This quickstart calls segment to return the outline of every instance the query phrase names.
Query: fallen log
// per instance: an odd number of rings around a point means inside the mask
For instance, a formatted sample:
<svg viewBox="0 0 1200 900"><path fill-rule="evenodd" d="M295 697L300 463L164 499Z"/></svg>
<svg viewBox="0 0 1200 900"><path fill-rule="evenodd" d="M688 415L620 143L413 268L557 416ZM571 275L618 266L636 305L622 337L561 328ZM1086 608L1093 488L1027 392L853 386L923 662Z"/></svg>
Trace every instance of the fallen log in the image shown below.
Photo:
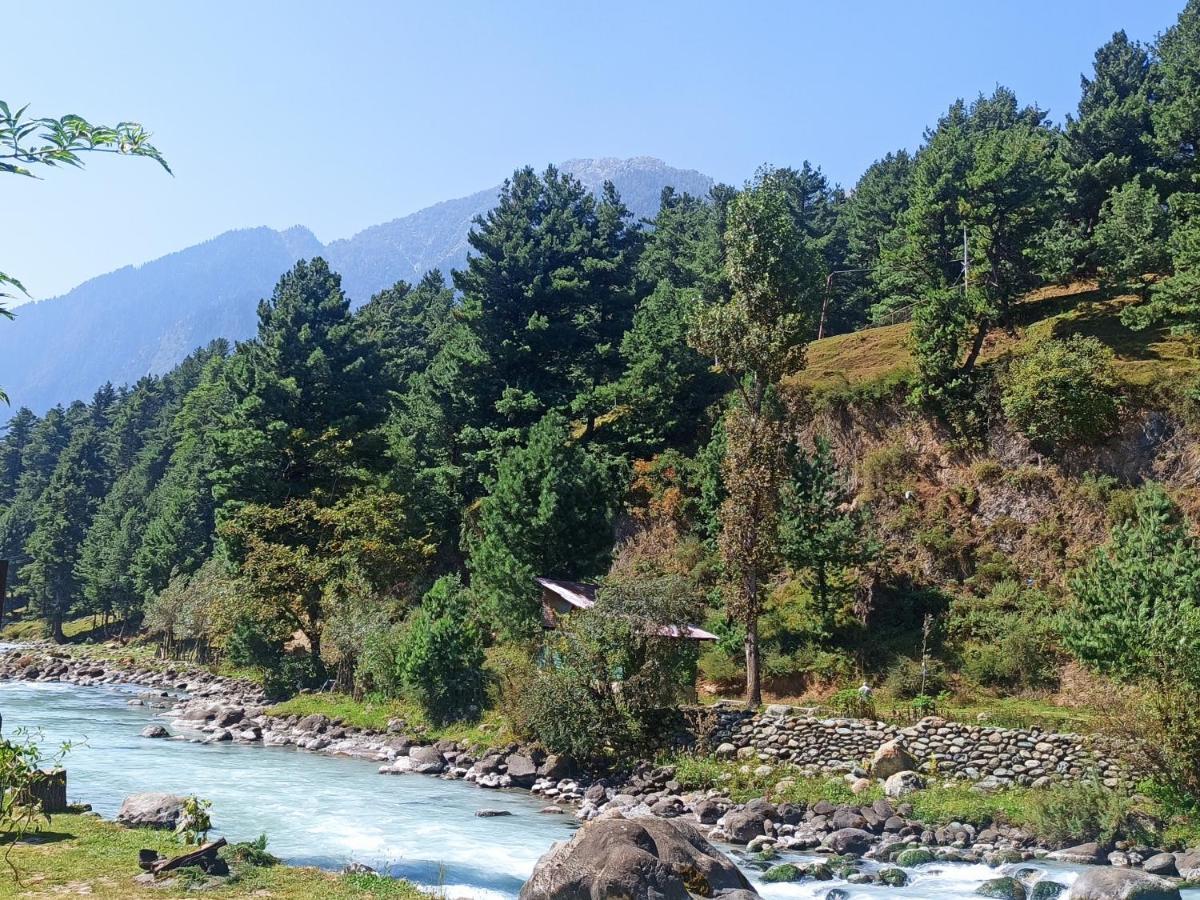
<svg viewBox="0 0 1200 900"><path fill-rule="evenodd" d="M221 838L215 841L208 843L193 851L174 857L160 860L150 866L149 871L155 875L182 867L199 864L210 859L215 859L219 849L227 845L226 838Z"/></svg>

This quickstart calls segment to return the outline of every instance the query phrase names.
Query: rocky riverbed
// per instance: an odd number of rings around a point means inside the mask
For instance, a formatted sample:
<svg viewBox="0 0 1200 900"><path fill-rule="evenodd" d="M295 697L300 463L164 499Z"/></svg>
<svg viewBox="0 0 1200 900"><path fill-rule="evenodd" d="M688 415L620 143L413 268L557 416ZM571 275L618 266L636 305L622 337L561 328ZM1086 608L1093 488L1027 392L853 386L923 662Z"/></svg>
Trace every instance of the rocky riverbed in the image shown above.
<svg viewBox="0 0 1200 900"><path fill-rule="evenodd" d="M1122 844L1112 847L1085 845L1058 851L1039 842L1036 836L1008 827L978 829L967 822L931 827L916 819L904 796L921 783L903 746L895 745L878 755L872 770L847 773L848 778L871 784L871 776L886 776L888 799L856 805L774 803L764 798L736 805L719 789L685 791L671 768L642 766L627 776L589 779L571 769L566 760L512 744L478 753L455 742L429 742L397 720L383 734L351 728L323 716L281 717L268 715L266 701L258 686L184 666L154 669L132 662L103 660L39 644L0 652L0 678L25 681L56 681L86 686L134 683L144 689L129 701L156 710L164 721L145 727L144 739L293 746L300 750L372 760L383 774L420 774L467 781L486 789L522 788L546 799L548 812L573 815L584 821L617 817L676 819L700 830L711 840L741 846L747 862L761 870L764 881L777 882L838 876L852 884L899 884L903 870L924 864L973 863L1012 868L1044 858L1070 863L1108 864L1119 870L1175 880L1200 878L1200 853L1165 853L1159 848ZM801 866L790 860L796 853L815 857Z"/></svg>

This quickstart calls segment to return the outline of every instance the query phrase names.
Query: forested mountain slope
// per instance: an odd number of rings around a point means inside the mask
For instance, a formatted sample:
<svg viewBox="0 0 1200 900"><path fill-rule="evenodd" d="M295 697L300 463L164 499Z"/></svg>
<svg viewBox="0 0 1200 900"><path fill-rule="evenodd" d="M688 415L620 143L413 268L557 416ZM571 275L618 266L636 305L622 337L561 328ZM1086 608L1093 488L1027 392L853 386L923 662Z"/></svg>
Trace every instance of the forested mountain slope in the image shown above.
<svg viewBox="0 0 1200 900"><path fill-rule="evenodd" d="M446 275L465 264L468 232L474 219L494 206L500 188L492 187L373 227L325 247L308 229L299 226L280 232L265 227L233 231L140 266L131 266L91 279L63 296L19 307L17 320L0 329L0 381L16 408L25 406L39 413L58 403L89 395L102 382L131 383L146 374L163 374L195 349L217 338L240 340L254 335L257 301L269 295L278 277L299 259L325 255L343 278L344 289L355 306L400 280L416 283L427 270L438 268ZM675 169L658 160L641 157L632 159L585 159L569 161L562 166L593 192L611 179L635 217L654 217L663 187L704 196L713 180L695 171ZM0 409L0 421L10 415Z"/></svg>

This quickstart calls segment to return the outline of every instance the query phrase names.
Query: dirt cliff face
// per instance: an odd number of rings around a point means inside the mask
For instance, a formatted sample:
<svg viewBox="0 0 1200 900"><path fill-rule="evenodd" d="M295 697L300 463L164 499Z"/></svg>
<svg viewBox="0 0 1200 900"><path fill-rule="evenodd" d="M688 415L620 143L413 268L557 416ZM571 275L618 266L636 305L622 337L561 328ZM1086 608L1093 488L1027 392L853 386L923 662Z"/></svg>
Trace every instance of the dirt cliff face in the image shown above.
<svg viewBox="0 0 1200 900"><path fill-rule="evenodd" d="M870 504L885 551L887 574L955 590L970 582L992 581L1002 573L1056 593L1065 586L1065 577L1085 553L1106 540L1110 526L1128 509L1131 492L1149 479L1163 483L1182 508L1193 516L1200 511L1200 435L1167 410L1156 409L1127 412L1120 432L1102 445L1072 450L1053 457L1040 453L1001 420L992 424L983 447L964 450L934 419L911 409L899 398L883 402L836 405L798 415L800 443L811 445L818 436L828 438L858 504Z"/></svg>

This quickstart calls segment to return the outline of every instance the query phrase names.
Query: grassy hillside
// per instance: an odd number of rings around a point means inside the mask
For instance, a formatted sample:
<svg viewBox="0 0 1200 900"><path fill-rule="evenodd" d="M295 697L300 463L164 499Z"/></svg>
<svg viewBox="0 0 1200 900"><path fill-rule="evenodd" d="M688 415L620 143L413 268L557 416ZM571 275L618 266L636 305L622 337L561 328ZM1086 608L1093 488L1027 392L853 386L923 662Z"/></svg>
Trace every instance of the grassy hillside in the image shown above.
<svg viewBox="0 0 1200 900"><path fill-rule="evenodd" d="M993 363L1047 337L1064 338L1076 333L1097 337L1116 354L1117 373L1131 388L1168 384L1200 375L1200 338L1173 336L1163 328L1134 333L1120 322L1121 309L1137 299L1132 296L1106 297L1094 283L1082 282L1063 287L1046 288L1030 295L1017 308L1018 324L1014 335L998 329L988 339L981 357L983 364ZM807 368L791 380L793 384L825 393L867 393L910 377L916 367L910 347L910 323L900 323L832 337L810 345Z"/></svg>

